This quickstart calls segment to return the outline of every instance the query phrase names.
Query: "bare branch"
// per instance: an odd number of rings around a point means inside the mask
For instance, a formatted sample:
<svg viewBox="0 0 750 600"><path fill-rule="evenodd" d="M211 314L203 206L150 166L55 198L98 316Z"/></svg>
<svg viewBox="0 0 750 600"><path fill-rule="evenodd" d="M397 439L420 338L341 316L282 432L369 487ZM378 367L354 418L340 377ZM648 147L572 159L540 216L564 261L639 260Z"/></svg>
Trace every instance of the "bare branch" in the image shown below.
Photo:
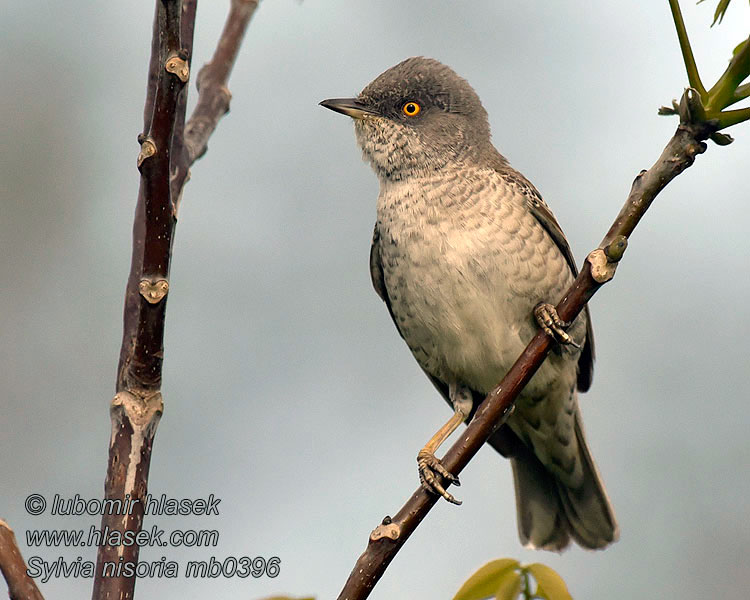
<svg viewBox="0 0 750 600"><path fill-rule="evenodd" d="M102 530L139 532L142 525L153 439L163 406L160 390L162 369L164 325L172 240L176 222L170 188L170 155L178 109L178 99L189 77L188 52L181 44L181 0L157 0L143 135L138 137L142 148L137 160L141 178L134 224L131 270L126 289L123 340L120 356L115 397L111 405L112 432L105 489L106 499L130 498L136 501L128 514L105 514L102 518ZM135 577L110 576L105 569L107 564L117 565L120 561L134 564L138 562L139 547L135 544L127 546L99 546L93 599L133 597Z"/></svg>
<svg viewBox="0 0 750 600"><path fill-rule="evenodd" d="M173 136L171 158L171 177L170 181L172 201L175 207L175 215L178 211L179 199L186 179L178 177L180 166L186 164L186 153L184 141L184 133L189 86L185 85L179 95L176 113L175 131ZM182 11L181 34L182 47L187 54L187 63L188 69L192 69L193 41L197 4L197 0L183 0Z"/></svg>
<svg viewBox="0 0 750 600"><path fill-rule="evenodd" d="M258 0L232 0L231 7L222 35L211 61L202 67L196 79L200 97L186 128L185 136L191 164L205 153L208 139L214 130L220 118L228 111L231 95L226 86L248 24L258 5Z"/></svg>
<svg viewBox="0 0 750 600"><path fill-rule="evenodd" d="M178 159L173 162L172 189L177 211L183 189L190 176L190 168L194 162L205 154L208 140L215 129L222 116L228 112L231 96L226 84L238 54L245 32L260 0L232 0L223 31L211 61L204 65L197 75L198 101L181 137L181 146L177 155Z"/></svg>
<svg viewBox="0 0 750 600"><path fill-rule="evenodd" d="M44 600L33 579L27 575L27 567L17 545L14 532L6 522L0 519L0 569L8 585L8 595L11 600Z"/></svg>
<svg viewBox="0 0 750 600"><path fill-rule="evenodd" d="M142 148L138 158L141 181L134 222L131 270L126 290L123 339L118 370L116 393L111 405L112 433L105 490L106 499L131 499L133 509L126 515L102 515L102 529L113 531L141 531L153 440L163 408L161 389L164 330L172 243L176 222L178 201L195 155L192 151L195 141L192 131L199 131L203 152L220 116L228 110L228 99L217 102L213 97L221 97L250 17L257 6L258 1L234 0L214 57L196 108L198 127L184 126L197 0L157 0L144 120L144 133L138 138ZM136 564L138 560L138 545L125 546L101 546L98 553L93 598L132 597L136 578L106 576L105 565L126 562Z"/></svg>
<svg viewBox="0 0 750 600"><path fill-rule="evenodd" d="M681 106L681 124L655 164L647 171L641 172L635 180L625 205L599 247L589 254L580 274L556 308L560 317L566 321L572 321L598 289L611 278L626 246L628 238L658 193L673 179L694 162L696 155L705 151L706 145L703 141L716 131L715 125L700 122L694 123L687 118L687 106L691 104L689 97L697 92L687 90ZM460 438L447 452L441 463L451 474L458 475L510 413L516 397L540 366L553 345L552 339L540 330L500 383L483 401L474 418ZM362 600L366 598L398 551L440 497L425 491L420 487L393 518L388 517L371 533L366 550L359 558L338 598L342 600Z"/></svg>

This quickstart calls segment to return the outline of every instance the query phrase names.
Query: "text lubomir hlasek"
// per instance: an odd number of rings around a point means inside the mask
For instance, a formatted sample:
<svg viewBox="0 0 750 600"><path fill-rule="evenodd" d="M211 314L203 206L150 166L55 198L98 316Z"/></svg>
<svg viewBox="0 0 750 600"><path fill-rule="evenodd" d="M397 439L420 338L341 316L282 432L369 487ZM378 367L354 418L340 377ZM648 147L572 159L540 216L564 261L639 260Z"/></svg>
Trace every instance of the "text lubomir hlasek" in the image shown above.
<svg viewBox="0 0 750 600"><path fill-rule="evenodd" d="M187 498L180 499L170 498L163 494L155 497L148 493L144 499L135 499L126 494L124 499L85 499L77 494L72 498L62 498L57 493L53 498L50 515L75 515L132 514L134 510L142 508L144 515L219 515L218 506L222 500L211 494L206 498L191 499Z"/></svg>

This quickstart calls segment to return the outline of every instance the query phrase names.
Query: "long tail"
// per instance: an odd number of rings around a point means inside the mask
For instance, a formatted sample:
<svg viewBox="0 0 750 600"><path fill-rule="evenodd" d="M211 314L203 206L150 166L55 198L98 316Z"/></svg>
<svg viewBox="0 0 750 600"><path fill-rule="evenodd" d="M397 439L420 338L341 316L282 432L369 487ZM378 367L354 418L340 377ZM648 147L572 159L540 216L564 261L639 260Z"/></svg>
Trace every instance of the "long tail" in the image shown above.
<svg viewBox="0 0 750 600"><path fill-rule="evenodd" d="M583 471L583 484L575 489L567 487L545 468L533 452L505 425L488 442L505 456L510 457L515 481L517 516L519 535L523 544L533 548L560 551L568 545L571 537L582 547L590 549L600 549L617 540L619 532L613 511L600 477L586 444L581 427L579 413L575 421L575 430Z"/></svg>

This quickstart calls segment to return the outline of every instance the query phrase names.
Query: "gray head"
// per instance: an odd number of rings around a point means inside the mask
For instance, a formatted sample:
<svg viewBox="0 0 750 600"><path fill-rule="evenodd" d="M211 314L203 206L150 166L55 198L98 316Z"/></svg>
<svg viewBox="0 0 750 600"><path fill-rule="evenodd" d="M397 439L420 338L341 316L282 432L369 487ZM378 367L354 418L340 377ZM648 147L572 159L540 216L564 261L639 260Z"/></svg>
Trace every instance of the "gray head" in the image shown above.
<svg viewBox="0 0 750 600"><path fill-rule="evenodd" d="M357 141L379 177L383 179L401 179L438 170L450 165L472 164L495 167L501 166L505 161L491 144L487 114L473 88L451 69L436 60L422 57L414 57L406 60L384 72L362 90L357 98L324 100L321 105L354 118Z"/></svg>

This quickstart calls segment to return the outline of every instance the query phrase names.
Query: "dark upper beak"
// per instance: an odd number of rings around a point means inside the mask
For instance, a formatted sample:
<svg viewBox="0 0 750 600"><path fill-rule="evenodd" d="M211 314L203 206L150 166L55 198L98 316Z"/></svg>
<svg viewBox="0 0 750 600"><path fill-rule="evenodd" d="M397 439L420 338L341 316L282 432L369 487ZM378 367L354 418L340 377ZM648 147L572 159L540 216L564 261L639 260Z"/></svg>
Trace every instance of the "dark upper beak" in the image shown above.
<svg viewBox="0 0 750 600"><path fill-rule="evenodd" d="M329 99L321 101L319 104L324 107L329 109L346 115L356 119L362 119L371 116L375 116L379 114L355 98L342 98L340 99Z"/></svg>

